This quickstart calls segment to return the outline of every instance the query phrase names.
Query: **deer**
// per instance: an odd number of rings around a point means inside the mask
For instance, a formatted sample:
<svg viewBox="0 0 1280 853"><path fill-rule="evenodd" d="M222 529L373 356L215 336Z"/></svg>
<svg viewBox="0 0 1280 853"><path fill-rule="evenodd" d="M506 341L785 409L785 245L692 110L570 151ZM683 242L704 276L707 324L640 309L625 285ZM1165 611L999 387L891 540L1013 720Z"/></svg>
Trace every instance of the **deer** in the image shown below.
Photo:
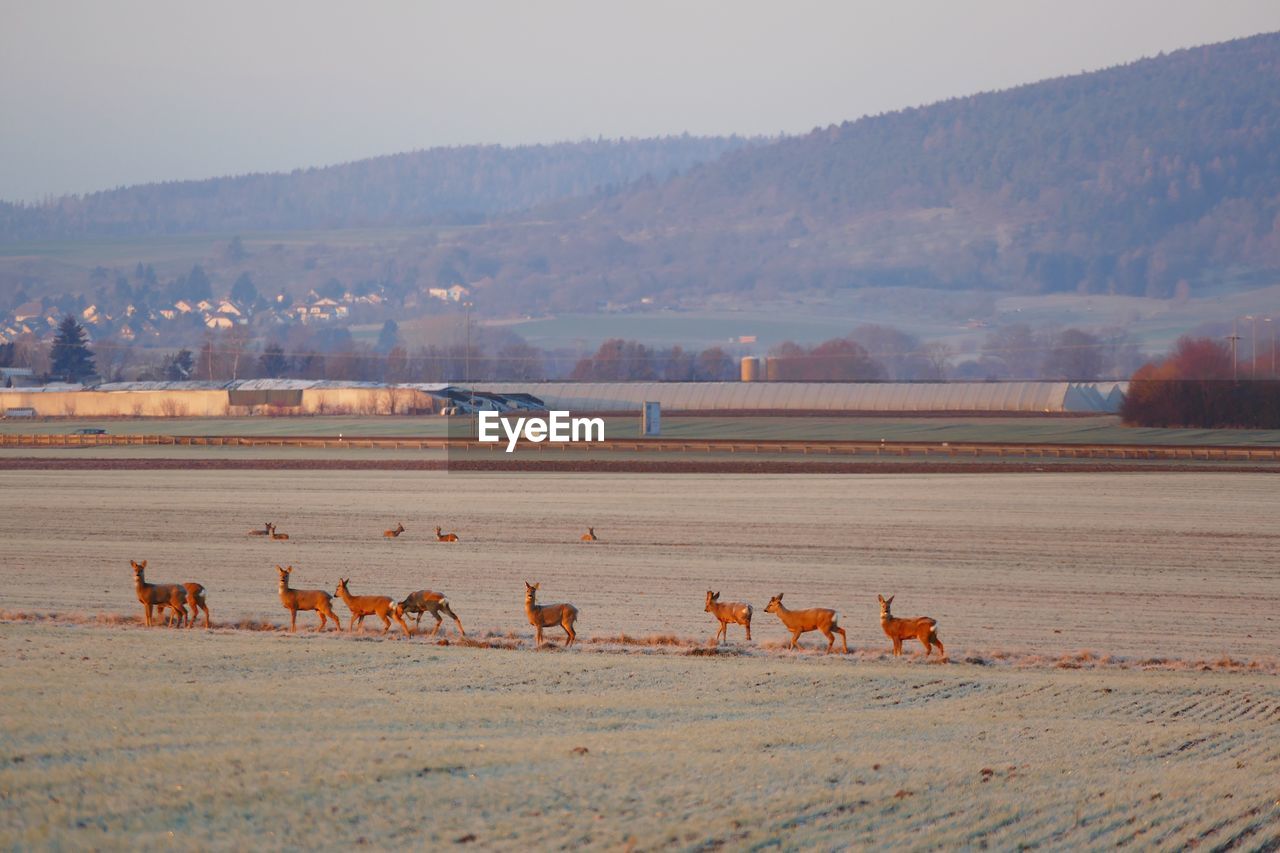
<svg viewBox="0 0 1280 853"><path fill-rule="evenodd" d="M205 597L205 587L197 582L188 582L181 585L186 590L185 601L190 611L189 616L184 609L179 615L179 625L185 619L188 628L194 627L195 621L202 609L204 616L205 629L211 628L210 616Z"/></svg>
<svg viewBox="0 0 1280 853"><path fill-rule="evenodd" d="M880 618L882 629L893 645L894 657L902 655L902 644L905 639L916 639L924 645L926 658L931 653L932 645L936 644L941 656L945 658L945 647L936 634L936 620L930 617L900 618L892 616L890 608L895 596L885 599L882 595L878 595L880 607Z"/></svg>
<svg viewBox="0 0 1280 853"><path fill-rule="evenodd" d="M274 526L269 522L264 522L263 529L252 529L248 531L248 535L255 536L268 536L274 531Z"/></svg>
<svg viewBox="0 0 1280 853"><path fill-rule="evenodd" d="M707 591L707 596L704 610L714 615L719 621L719 628L715 636L717 644L723 639L727 642L727 628L729 623L736 623L744 626L746 630L746 640L751 641L751 620L753 613L753 609L750 604L734 602L719 602L720 592Z"/></svg>
<svg viewBox="0 0 1280 853"><path fill-rule="evenodd" d="M384 624L383 635L389 631L393 618L402 628L406 636L412 636L405 622L395 610L395 602L388 596L373 595L353 596L349 590L349 578L341 578L337 585L336 594L345 602L351 613L348 630L353 631L358 622L362 634L364 618L370 615L377 615Z"/></svg>
<svg viewBox="0 0 1280 853"><path fill-rule="evenodd" d="M130 560L135 578L135 590L139 601L144 607L144 624L148 627L153 627L153 609L159 607L162 612L167 608L171 608L173 612L169 616L184 620L186 616L185 604L187 599L187 591L183 586L175 584L150 584L145 581L144 573L147 565L146 559L140 563Z"/></svg>
<svg viewBox="0 0 1280 853"><path fill-rule="evenodd" d="M289 576L294 570L292 566L284 567L276 565L279 576L279 594L282 604L291 614L290 632L296 631L296 618L298 611L315 610L321 619L317 631L323 631L328 618L332 619L337 630L341 631L340 621L332 608L332 596L322 590L297 590L289 588Z"/></svg>
<svg viewBox="0 0 1280 853"><path fill-rule="evenodd" d="M589 526L588 532L580 537L580 541L587 542L593 542L598 541L598 539L594 532L594 528Z"/></svg>
<svg viewBox="0 0 1280 853"><path fill-rule="evenodd" d="M764 611L775 613L792 635L788 648L795 649L799 638L805 633L816 630L820 631L829 641L827 653L831 653L834 643L834 633L841 635L844 653L848 653L846 630L838 625L839 615L835 610L824 608L814 608L803 610L789 610L782 604L783 592L771 598Z"/></svg>
<svg viewBox="0 0 1280 853"><path fill-rule="evenodd" d="M272 540L280 541L289 540L290 536L286 533L280 533L276 532L276 526L272 523L270 536Z"/></svg>
<svg viewBox="0 0 1280 853"><path fill-rule="evenodd" d="M578 616L578 609L571 604L564 603L540 606L536 604L536 592L540 587L540 583L529 584L526 580L525 610L530 623L535 629L535 644L540 647L543 643L543 628L559 625L565 630L567 635L566 648L572 646L576 638L576 633L573 626Z"/></svg>
<svg viewBox="0 0 1280 853"><path fill-rule="evenodd" d="M383 533L384 538L392 539L397 537L406 530L405 529L402 523L398 523L397 528L385 530Z"/></svg>
<svg viewBox="0 0 1280 853"><path fill-rule="evenodd" d="M442 594L428 590L421 590L412 593L396 605L395 611L398 618L402 618L406 612L416 614L415 630L420 630L420 624L423 613L432 613L437 623L429 636L435 637L441 629L443 620L441 614L447 615L455 621L459 635L465 637L465 632L459 618L452 610L448 601Z"/></svg>
<svg viewBox="0 0 1280 853"><path fill-rule="evenodd" d="M437 541L444 542L459 542L459 537L454 533L442 533L442 528L438 526L435 529Z"/></svg>

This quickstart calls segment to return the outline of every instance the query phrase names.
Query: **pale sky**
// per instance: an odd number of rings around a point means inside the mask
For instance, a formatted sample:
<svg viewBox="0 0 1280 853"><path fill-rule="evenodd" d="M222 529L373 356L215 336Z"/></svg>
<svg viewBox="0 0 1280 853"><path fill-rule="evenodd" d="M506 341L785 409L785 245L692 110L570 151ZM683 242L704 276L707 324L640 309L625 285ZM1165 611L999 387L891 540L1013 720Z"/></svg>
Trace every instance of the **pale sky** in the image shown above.
<svg viewBox="0 0 1280 853"><path fill-rule="evenodd" d="M0 0L0 200L24 200L131 184L323 165L427 147L476 143L509 144L673 134L793 134L860 116L1122 63L1180 48L1280 29L1280 2L1273 0L990 0L983 2L892 0L869 2L643 0L639 2L403 2L116 0Z"/></svg>

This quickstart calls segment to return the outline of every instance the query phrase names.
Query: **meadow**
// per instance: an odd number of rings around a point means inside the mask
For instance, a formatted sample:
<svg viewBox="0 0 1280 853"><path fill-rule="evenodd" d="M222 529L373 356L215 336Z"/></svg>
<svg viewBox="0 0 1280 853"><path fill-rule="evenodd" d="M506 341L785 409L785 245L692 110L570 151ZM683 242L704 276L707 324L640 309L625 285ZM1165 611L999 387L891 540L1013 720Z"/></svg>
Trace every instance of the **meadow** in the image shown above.
<svg viewBox="0 0 1280 853"><path fill-rule="evenodd" d="M377 471L44 471L0 471L0 705L0 846L132 847L426 845L474 841L481 847L710 848L717 846L1161 846L1280 843L1278 627L1280 620L1280 499L1269 476L1202 473L834 476L537 474ZM275 564L295 566L293 587L332 589L341 575L357 594L403 595L423 587L446 592L472 640L462 644L446 622L447 645L396 633L316 634L314 614L302 613L294 636L277 598ZM129 559L146 559L151 582L198 580L207 587L214 631L139 628ZM795 653L765 602L780 591L789 605L838 609L853 654L824 656L812 633ZM889 657L875 595L896 593L895 614L934 616L950 661ZM535 650L522 607L523 580L542 582L541 602L571 601L580 609L578 647ZM720 654L707 646L717 624L702 608L706 589L755 605L752 644L734 625ZM246 534L269 519L292 538L278 543ZM434 542L435 524L460 534L456 545ZM380 534L400 520L407 532L391 541ZM577 541L590 524L601 541Z"/></svg>

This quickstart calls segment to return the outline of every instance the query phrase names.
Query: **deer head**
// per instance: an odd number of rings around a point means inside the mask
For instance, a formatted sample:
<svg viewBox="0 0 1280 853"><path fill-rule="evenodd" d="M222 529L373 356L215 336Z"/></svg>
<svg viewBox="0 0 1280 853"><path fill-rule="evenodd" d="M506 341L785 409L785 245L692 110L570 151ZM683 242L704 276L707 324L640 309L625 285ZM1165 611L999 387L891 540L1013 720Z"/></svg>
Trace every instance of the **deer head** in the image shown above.
<svg viewBox="0 0 1280 853"><path fill-rule="evenodd" d="M765 609L766 612L776 612L781 606L783 595L783 593L779 593L770 599Z"/></svg>

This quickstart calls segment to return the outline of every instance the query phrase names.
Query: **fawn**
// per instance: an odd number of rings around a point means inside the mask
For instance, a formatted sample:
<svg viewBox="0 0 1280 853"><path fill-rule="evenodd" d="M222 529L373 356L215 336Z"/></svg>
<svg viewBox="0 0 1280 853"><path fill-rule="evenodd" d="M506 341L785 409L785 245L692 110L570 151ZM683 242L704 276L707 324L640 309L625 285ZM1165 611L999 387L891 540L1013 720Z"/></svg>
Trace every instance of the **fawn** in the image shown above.
<svg viewBox="0 0 1280 853"><path fill-rule="evenodd" d="M271 530L270 536L272 540L282 541L290 538L288 534L276 532L276 525L270 524Z"/></svg>
<svg viewBox="0 0 1280 853"><path fill-rule="evenodd" d="M454 533L442 533L442 528L438 526L435 529L437 541L444 542L459 542L459 537Z"/></svg>
<svg viewBox="0 0 1280 853"><path fill-rule="evenodd" d="M279 594L282 604L291 614L290 632L296 631L296 617L298 611L314 610L318 613L320 620L318 631L323 631L328 617L332 619L337 630L341 631L340 621L332 609L332 597L324 590L297 590L289 588L289 576L293 570L292 566L287 567L276 566L279 576Z"/></svg>
<svg viewBox="0 0 1280 853"><path fill-rule="evenodd" d="M382 535L386 538L395 538L405 531L405 529L402 523L398 523L397 528L385 530Z"/></svg>
<svg viewBox="0 0 1280 853"><path fill-rule="evenodd" d="M588 532L580 537L580 541L587 542L591 542L598 541L593 527L589 527Z"/></svg>
<svg viewBox="0 0 1280 853"><path fill-rule="evenodd" d="M535 644L540 647L543 643L543 628L559 625L567 632L566 648L573 645L576 638L576 633L573 626L578 616L578 609L571 604L564 603L540 606L536 604L536 592L540 587L540 583L530 584L526 580L525 610L530 623L535 627Z"/></svg>
<svg viewBox="0 0 1280 853"><path fill-rule="evenodd" d="M714 615L719 621L719 628L715 636L718 645L722 637L727 643L727 627L730 622L745 626L747 642L751 640L751 620L753 612L751 605L737 602L719 602L720 592L707 591L707 596L704 610Z"/></svg>
<svg viewBox="0 0 1280 853"><path fill-rule="evenodd" d="M185 604L187 599L187 589L177 584L150 584L145 581L144 574L147 563L146 559L140 563L130 560L135 578L135 590L139 601L144 607L144 624L148 627L153 626L153 609L158 606L162 611L166 608L172 608L173 612L170 616L176 616L180 620L185 620L186 616Z"/></svg>
<svg viewBox="0 0 1280 853"><path fill-rule="evenodd" d="M459 618L452 610L448 601L442 594L428 590L421 590L412 593L395 606L395 611L398 617L402 618L405 613L416 613L415 630L420 630L420 624L423 613L430 613L436 618L436 624L431 633L432 638L441 630L442 620L441 614L447 615L455 621L460 636L465 636L465 632Z"/></svg>
<svg viewBox="0 0 1280 853"><path fill-rule="evenodd" d="M834 642L834 633L841 634L844 653L848 653L846 631L838 625L839 615L835 610L823 608L814 608L803 610L788 610L782 603L783 594L779 593L770 600L764 611L775 613L792 635L789 648L794 649L800 636L805 633L816 630L820 631L829 641L827 653L831 652Z"/></svg>
<svg viewBox="0 0 1280 853"><path fill-rule="evenodd" d="M248 533L248 535L255 536L269 536L273 531L273 525L269 522L264 522L264 525L262 529L251 529Z"/></svg>
<svg viewBox="0 0 1280 853"><path fill-rule="evenodd" d="M926 658L930 654L932 645L936 644L941 656L945 658L945 649L936 632L936 620L930 617L900 618L891 615L890 608L895 595L888 598L878 595L880 606L880 618L883 631L892 642L894 656L900 656L902 652L902 644L905 639L917 639L924 645Z"/></svg>
<svg viewBox="0 0 1280 853"><path fill-rule="evenodd" d="M349 578L342 578L337 585L336 594L344 601L351 612L351 616L348 631L353 630L358 622L362 633L364 618L369 615L377 615L384 624L384 635L389 629L393 618L402 628L406 636L411 635L407 626L395 608L395 603L390 597L375 595L353 596L348 589Z"/></svg>

